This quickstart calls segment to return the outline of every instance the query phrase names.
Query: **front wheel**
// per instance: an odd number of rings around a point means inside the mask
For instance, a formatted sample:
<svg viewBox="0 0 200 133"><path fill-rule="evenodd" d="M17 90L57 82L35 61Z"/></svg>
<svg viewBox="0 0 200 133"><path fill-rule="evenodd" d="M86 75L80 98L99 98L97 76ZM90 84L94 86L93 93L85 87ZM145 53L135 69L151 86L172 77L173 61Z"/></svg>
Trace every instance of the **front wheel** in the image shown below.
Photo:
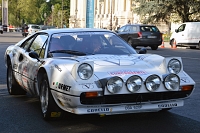
<svg viewBox="0 0 200 133"><path fill-rule="evenodd" d="M12 68L11 64L9 64L7 70L7 88L10 95L25 95L26 93L26 91L21 88L17 82L13 74Z"/></svg>
<svg viewBox="0 0 200 133"><path fill-rule="evenodd" d="M190 49L196 49L196 46L190 46Z"/></svg>
<svg viewBox="0 0 200 133"><path fill-rule="evenodd" d="M199 51L200 49L200 41L198 45Z"/></svg>
<svg viewBox="0 0 200 133"><path fill-rule="evenodd" d="M64 115L64 111L61 110L55 102L50 90L49 83L48 79L46 74L44 74L42 81L41 79L40 90L40 98L41 108L43 116L43 117L45 120L56 119L60 118Z"/></svg>

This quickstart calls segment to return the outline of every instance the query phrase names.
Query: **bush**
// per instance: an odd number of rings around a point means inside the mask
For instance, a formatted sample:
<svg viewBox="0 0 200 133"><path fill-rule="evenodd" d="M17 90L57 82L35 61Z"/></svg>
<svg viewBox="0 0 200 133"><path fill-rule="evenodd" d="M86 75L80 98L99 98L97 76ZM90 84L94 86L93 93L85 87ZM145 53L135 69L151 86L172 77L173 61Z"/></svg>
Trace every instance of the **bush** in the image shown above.
<svg viewBox="0 0 200 133"><path fill-rule="evenodd" d="M170 40L171 33L169 34L165 33L163 34L164 42L169 42Z"/></svg>

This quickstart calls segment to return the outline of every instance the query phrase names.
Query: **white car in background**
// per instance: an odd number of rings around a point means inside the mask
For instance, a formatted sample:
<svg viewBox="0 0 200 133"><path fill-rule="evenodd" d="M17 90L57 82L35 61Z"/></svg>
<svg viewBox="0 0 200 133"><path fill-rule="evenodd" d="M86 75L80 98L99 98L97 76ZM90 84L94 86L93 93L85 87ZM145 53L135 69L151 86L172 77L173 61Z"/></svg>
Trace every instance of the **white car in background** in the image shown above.
<svg viewBox="0 0 200 133"><path fill-rule="evenodd" d="M33 24L28 24L28 34L30 35L41 30L39 25Z"/></svg>
<svg viewBox="0 0 200 133"><path fill-rule="evenodd" d="M0 33L3 34L3 27L4 26L0 25Z"/></svg>

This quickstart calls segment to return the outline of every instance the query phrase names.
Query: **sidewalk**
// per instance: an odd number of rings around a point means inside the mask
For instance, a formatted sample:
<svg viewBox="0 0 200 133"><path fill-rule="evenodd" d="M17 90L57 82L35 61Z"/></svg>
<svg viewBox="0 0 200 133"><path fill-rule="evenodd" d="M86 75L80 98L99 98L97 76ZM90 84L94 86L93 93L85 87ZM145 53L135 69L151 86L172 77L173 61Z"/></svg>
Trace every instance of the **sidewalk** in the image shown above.
<svg viewBox="0 0 200 133"><path fill-rule="evenodd" d="M169 42L164 42L164 47L169 48L171 48L171 44L170 46ZM161 44L160 47L162 46Z"/></svg>

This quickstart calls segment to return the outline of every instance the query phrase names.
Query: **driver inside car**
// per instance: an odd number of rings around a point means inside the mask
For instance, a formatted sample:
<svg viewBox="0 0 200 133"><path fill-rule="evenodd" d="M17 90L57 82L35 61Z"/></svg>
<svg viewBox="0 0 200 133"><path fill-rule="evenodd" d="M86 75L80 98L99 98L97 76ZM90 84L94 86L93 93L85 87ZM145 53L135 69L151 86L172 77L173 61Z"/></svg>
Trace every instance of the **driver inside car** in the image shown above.
<svg viewBox="0 0 200 133"><path fill-rule="evenodd" d="M95 53L101 51L102 47L102 44L100 38L96 37L91 37L91 47L92 53Z"/></svg>

